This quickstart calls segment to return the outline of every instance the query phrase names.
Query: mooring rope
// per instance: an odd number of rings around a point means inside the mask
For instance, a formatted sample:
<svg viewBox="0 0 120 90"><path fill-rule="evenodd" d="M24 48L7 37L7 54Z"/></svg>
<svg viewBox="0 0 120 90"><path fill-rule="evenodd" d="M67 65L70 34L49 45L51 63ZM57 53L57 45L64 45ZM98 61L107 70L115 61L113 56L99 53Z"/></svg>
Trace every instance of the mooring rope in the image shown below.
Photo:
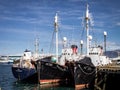
<svg viewBox="0 0 120 90"><path fill-rule="evenodd" d="M61 70L61 71L65 71L66 70L62 68L58 65L57 64L57 68Z"/></svg>
<svg viewBox="0 0 120 90"><path fill-rule="evenodd" d="M95 71L95 70L89 73L85 72L82 68L80 64L78 66L81 70L83 73L90 75L94 73Z"/></svg>

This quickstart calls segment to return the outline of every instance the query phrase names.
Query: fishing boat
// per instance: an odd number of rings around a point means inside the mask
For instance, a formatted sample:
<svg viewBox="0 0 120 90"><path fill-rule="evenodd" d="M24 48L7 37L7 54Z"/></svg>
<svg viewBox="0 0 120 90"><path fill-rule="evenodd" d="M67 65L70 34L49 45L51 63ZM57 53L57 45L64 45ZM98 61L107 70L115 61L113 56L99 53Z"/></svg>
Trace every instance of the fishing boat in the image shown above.
<svg viewBox="0 0 120 90"><path fill-rule="evenodd" d="M67 67L68 65L68 69L69 75L68 80L70 81L69 83L73 82L72 84L75 88L82 89L88 87L89 87L90 83L94 80L96 72L96 67L101 66L107 65L111 63L111 61L108 57L104 55L103 47L99 45L92 46L91 43L91 39L92 39L90 34L89 33L89 22L91 19L89 13L88 3L87 5L86 12L84 20L85 20L86 36L86 50L87 50L86 54L78 54L76 46L73 46L76 48L73 48L73 52L75 52L71 55L71 54L68 54L69 56L65 57L67 60L68 62ZM106 43L106 42L103 43L105 43L104 45L105 45L104 47L106 51ZM83 43L84 42L81 42L81 47ZM71 56L75 58L70 58L70 56ZM106 36L105 38L104 41L106 40ZM106 32L104 32L105 34L106 35ZM69 57L68 58L68 59L66 58ZM71 62L72 60L72 64ZM82 47L81 48L82 50Z"/></svg>
<svg viewBox="0 0 120 90"><path fill-rule="evenodd" d="M8 63L8 57L4 56L0 56L0 63Z"/></svg>
<svg viewBox="0 0 120 90"><path fill-rule="evenodd" d="M13 63L13 60L10 60L9 56L0 56L0 64L4 65L8 65Z"/></svg>
<svg viewBox="0 0 120 90"><path fill-rule="evenodd" d="M14 60L12 67L12 72L14 77L19 81L30 83L37 83L38 81L37 76L38 78L37 73L37 68L35 62L36 64L37 59L42 58L40 57L39 56L39 52L38 54L39 50L38 51L39 44L38 39L36 39L35 42L35 53L34 53L27 49L24 51L22 56L20 56L22 57L16 60Z"/></svg>
<svg viewBox="0 0 120 90"><path fill-rule="evenodd" d="M55 30L54 30L56 34L56 54L54 55L50 55L52 56L45 57L41 59L37 60L37 64L38 68L37 67L38 72L39 82L41 84L50 84L57 83L61 84L60 83L65 81L67 76L66 77L67 67L65 65L61 65L59 61L60 59L58 58L60 58L58 54L58 14L56 13L54 20L54 24Z"/></svg>
<svg viewBox="0 0 120 90"><path fill-rule="evenodd" d="M32 78L36 75L36 71L37 72L35 67L33 63L32 64L33 60L32 53L31 51L26 49L23 54L23 56L19 59L14 61L12 67L12 71L13 75L17 80L27 82L36 82L36 80Z"/></svg>

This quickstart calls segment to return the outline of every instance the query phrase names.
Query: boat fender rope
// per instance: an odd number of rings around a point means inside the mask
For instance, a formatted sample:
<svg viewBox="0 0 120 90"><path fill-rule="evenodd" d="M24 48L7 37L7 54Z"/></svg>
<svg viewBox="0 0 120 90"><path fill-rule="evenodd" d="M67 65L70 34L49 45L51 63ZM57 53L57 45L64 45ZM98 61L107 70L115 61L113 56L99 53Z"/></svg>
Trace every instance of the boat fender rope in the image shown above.
<svg viewBox="0 0 120 90"><path fill-rule="evenodd" d="M81 71L84 73L90 75L96 72L95 71L94 69L92 72L88 73L84 71L80 65L77 66L81 69Z"/></svg>
<svg viewBox="0 0 120 90"><path fill-rule="evenodd" d="M58 65L57 64L57 68L61 70L61 71L65 71L66 70L62 68Z"/></svg>

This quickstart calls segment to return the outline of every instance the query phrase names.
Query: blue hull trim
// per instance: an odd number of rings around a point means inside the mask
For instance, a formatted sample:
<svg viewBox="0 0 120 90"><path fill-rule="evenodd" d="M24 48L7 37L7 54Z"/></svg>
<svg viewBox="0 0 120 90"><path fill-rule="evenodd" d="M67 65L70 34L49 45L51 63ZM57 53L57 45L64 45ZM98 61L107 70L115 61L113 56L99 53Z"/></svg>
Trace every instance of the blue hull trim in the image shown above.
<svg viewBox="0 0 120 90"><path fill-rule="evenodd" d="M33 75L36 73L36 69L32 68L24 68L16 67L12 67L12 72L15 78L19 80L24 80Z"/></svg>

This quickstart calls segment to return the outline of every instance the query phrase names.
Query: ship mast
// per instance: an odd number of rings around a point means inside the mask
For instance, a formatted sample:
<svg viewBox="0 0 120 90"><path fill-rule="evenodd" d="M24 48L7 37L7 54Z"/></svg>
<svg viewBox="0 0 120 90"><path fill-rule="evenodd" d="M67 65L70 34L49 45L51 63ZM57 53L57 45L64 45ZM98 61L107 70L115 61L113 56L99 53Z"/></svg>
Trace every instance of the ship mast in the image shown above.
<svg viewBox="0 0 120 90"><path fill-rule="evenodd" d="M58 17L57 12L54 20L54 23L56 35L56 61L58 64Z"/></svg>
<svg viewBox="0 0 120 90"><path fill-rule="evenodd" d="M38 58L39 56L39 45L38 38L36 38L35 43L35 58Z"/></svg>
<svg viewBox="0 0 120 90"><path fill-rule="evenodd" d="M87 43L86 41L87 45L86 44L87 51L87 55L89 55L89 18L90 20L89 16L89 12L88 5L87 3L86 14L85 18L86 24L86 31Z"/></svg>

